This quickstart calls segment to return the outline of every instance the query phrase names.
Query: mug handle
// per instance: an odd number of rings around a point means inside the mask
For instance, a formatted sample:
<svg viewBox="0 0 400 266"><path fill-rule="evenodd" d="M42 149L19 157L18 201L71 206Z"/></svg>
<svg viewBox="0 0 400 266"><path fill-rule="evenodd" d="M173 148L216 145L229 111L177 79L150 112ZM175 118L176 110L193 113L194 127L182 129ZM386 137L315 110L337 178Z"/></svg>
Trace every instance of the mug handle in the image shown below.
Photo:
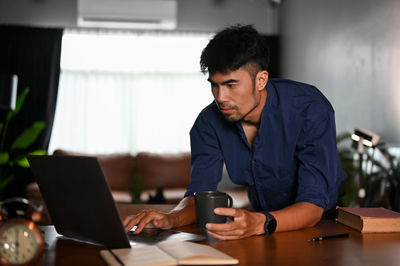
<svg viewBox="0 0 400 266"><path fill-rule="evenodd" d="M231 208L233 204L233 200L231 196L228 194L227 193L229 203L228 204L228 208Z"/></svg>

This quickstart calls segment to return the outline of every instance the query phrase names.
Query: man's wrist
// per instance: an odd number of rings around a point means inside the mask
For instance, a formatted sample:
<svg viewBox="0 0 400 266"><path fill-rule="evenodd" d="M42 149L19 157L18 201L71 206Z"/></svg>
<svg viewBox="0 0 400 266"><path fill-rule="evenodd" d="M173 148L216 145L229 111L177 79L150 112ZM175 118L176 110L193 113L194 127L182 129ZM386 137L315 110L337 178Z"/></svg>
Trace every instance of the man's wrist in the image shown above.
<svg viewBox="0 0 400 266"><path fill-rule="evenodd" d="M266 218L264 226L265 234L265 235L269 235L275 232L277 226L277 222L274 216L268 212L264 211L262 213L264 214Z"/></svg>

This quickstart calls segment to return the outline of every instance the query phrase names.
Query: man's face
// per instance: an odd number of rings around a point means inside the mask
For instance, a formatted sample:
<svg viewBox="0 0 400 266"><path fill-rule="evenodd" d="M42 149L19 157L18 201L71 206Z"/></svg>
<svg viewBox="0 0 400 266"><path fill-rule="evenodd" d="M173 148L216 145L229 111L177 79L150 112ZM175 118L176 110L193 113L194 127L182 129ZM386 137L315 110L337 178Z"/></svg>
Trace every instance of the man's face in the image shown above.
<svg viewBox="0 0 400 266"><path fill-rule="evenodd" d="M216 103L227 121L232 122L236 122L245 119L251 120L252 112L260 103L260 96L259 91L256 90L251 76L248 71L244 70L242 67L237 70L225 73L218 72L211 74L208 79L211 85L212 92Z"/></svg>

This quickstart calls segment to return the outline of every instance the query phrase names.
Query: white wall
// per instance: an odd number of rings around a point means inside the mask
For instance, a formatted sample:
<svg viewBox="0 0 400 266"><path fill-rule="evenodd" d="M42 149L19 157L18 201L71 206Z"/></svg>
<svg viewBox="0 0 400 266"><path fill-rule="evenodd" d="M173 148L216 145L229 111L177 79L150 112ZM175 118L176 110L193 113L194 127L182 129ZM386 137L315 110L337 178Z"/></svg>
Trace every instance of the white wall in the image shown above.
<svg viewBox="0 0 400 266"><path fill-rule="evenodd" d="M281 26L280 31L282 35L282 76L312 84L317 85L332 103L336 111L336 119L338 132L357 127L371 130L380 134L383 141L391 143L400 143L400 137L400 1L392 0L285 0L281 8Z"/></svg>
<svg viewBox="0 0 400 266"><path fill-rule="evenodd" d="M242 24L254 24L258 31L267 34L278 34L278 7L273 6L270 4L270 0L178 0L178 29L186 30L214 31L218 30L226 26L239 23Z"/></svg>

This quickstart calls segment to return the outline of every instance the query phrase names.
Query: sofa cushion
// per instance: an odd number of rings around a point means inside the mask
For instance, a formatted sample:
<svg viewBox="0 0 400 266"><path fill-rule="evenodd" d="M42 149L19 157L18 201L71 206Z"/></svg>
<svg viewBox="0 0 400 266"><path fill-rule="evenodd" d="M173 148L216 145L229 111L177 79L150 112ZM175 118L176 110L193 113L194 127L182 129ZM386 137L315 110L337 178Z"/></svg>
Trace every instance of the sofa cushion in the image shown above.
<svg viewBox="0 0 400 266"><path fill-rule="evenodd" d="M143 189L153 189L158 187L169 188L185 188L189 185L191 168L190 159L190 153L167 154L163 154L143 152L139 152L135 157L134 172L135 177L143 179Z"/></svg>

